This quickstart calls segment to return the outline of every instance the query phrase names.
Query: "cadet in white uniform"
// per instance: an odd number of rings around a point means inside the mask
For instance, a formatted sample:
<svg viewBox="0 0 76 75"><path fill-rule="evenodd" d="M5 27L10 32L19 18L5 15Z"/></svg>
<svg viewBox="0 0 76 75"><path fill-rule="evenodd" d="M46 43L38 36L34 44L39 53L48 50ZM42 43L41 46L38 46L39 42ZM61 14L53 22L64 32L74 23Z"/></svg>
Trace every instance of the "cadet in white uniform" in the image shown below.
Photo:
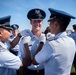
<svg viewBox="0 0 76 75"><path fill-rule="evenodd" d="M14 37L15 39L19 32L18 28L19 30L19 26L17 24L13 24L12 26L11 24L12 32L11 31L12 35L10 37L9 41L6 42L7 47L8 45L8 50L10 46L10 41L11 43L14 39ZM19 53L19 44L17 44L14 48L10 49L10 53L11 52L16 55L20 54Z"/></svg>
<svg viewBox="0 0 76 75"><path fill-rule="evenodd" d="M72 37L75 42L76 45L76 24L73 25L74 32L73 32L68 36ZM75 72L76 70L76 52L75 55L73 64L75 68Z"/></svg>
<svg viewBox="0 0 76 75"><path fill-rule="evenodd" d="M74 32L73 32L70 34L68 35L73 38L76 44L76 24L73 25Z"/></svg>
<svg viewBox="0 0 76 75"><path fill-rule="evenodd" d="M42 36L43 37L45 38L44 39L43 42L45 42L46 38L43 36L45 36L45 34L42 34L41 27L42 29L42 24L44 23L42 23L44 18L45 18L46 15L44 11L40 9L33 9L29 11L27 15L27 16L30 21L31 27L32 25L32 30L31 31L29 30L25 30L21 32L21 36L22 35L26 36L24 35L28 34L28 38L26 39L23 38L20 43L20 50L22 55L21 55L23 59L24 55L23 48L23 44L22 44L24 40L25 41L30 40L28 43L29 48L31 53L31 60L33 58L36 51L40 42ZM44 75L43 64L40 64L36 66L37 65L30 64L32 65L28 67L25 71L25 75ZM23 40L23 41L22 41L22 40Z"/></svg>
<svg viewBox="0 0 76 75"><path fill-rule="evenodd" d="M10 27L10 18L11 18L11 16L2 17L2 18L0 18L0 75L16 75L16 70L20 69L21 67L23 67L23 64L24 66L30 65L30 64L28 64L32 60L29 61L29 59L26 59L26 57L29 57L30 58L30 51L28 49L27 50L24 50L25 53L27 53L27 55L24 56L23 62L21 62L20 58L18 56L15 56L14 54L11 53L11 52L10 53L5 44L6 41L9 40L10 37L10 30L11 30L11 27ZM20 38L18 34L18 38ZM24 61L25 60L25 61ZM28 60L28 61L27 61ZM27 62L28 62L28 63Z"/></svg>
<svg viewBox="0 0 76 75"><path fill-rule="evenodd" d="M54 10L56 9L49 8L49 10L51 13L50 19L48 20L50 24L49 23L50 28L50 32L53 34L55 34L55 36L51 41L47 41L41 50L41 51L36 54L33 60L32 59L33 64L40 64L40 63L44 64L45 71L45 75L70 75L71 68L75 53L75 43L72 38L68 37L65 31L69 23L71 18L76 18L72 16L65 12L58 10Z"/></svg>

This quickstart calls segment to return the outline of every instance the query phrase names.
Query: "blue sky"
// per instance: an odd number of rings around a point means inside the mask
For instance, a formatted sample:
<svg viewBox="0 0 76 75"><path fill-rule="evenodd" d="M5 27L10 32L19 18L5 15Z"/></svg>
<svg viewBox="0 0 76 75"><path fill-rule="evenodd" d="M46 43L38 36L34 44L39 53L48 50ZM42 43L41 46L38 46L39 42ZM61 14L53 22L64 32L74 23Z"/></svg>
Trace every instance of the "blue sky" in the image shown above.
<svg viewBox="0 0 76 75"><path fill-rule="evenodd" d="M0 0L0 17L5 17L3 16L11 15L11 20L10 24L18 24L19 25L19 29L20 31L26 29L30 29L31 31L31 27L30 22L27 17L27 15L28 11L34 8L38 8L43 9L46 13L46 17L43 21L43 25L42 30L45 30L48 25L47 19L48 20L50 15L50 11L49 13L48 8L52 8L62 10L67 12L72 15L76 17L76 0ZM72 25L76 23L76 19L75 19L71 20L71 21L67 29L72 29Z"/></svg>

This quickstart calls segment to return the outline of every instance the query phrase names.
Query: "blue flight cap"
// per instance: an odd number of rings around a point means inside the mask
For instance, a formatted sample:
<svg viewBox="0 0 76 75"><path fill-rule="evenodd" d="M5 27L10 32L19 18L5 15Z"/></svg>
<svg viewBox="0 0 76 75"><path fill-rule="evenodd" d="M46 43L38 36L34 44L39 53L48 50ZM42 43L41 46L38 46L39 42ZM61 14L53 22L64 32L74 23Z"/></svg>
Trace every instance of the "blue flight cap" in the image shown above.
<svg viewBox="0 0 76 75"><path fill-rule="evenodd" d="M35 9L33 9L28 12L27 17L29 20L34 19L40 19L41 20L45 18L46 17L46 13L42 10L37 8Z"/></svg>
<svg viewBox="0 0 76 75"><path fill-rule="evenodd" d="M51 14L50 19L48 20L49 22L52 18L56 18L64 21L70 21L71 17L73 19L75 19L76 17L73 16L68 13L64 12L65 11L58 10L51 8L49 8L49 10Z"/></svg>
<svg viewBox="0 0 76 75"><path fill-rule="evenodd" d="M74 24L73 27L74 30L76 30L76 24Z"/></svg>
<svg viewBox="0 0 76 75"><path fill-rule="evenodd" d="M14 25L11 25L11 28L14 30L18 29L19 27L20 26L16 24L12 24Z"/></svg>
<svg viewBox="0 0 76 75"><path fill-rule="evenodd" d="M8 29L12 30L12 28L10 26L10 20L11 16L4 16L6 17L1 17L0 20L0 28Z"/></svg>

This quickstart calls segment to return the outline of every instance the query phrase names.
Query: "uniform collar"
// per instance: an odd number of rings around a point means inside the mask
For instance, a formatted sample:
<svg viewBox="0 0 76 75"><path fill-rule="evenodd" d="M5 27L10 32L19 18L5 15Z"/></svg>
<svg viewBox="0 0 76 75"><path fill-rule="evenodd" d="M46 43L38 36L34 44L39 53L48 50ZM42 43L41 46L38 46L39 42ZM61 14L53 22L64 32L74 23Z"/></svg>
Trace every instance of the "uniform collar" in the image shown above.
<svg viewBox="0 0 76 75"><path fill-rule="evenodd" d="M67 34L66 32L62 32L60 33L55 36L55 39L60 38L68 35Z"/></svg>
<svg viewBox="0 0 76 75"><path fill-rule="evenodd" d="M7 47L4 43L0 42L0 44L3 48L7 49Z"/></svg>

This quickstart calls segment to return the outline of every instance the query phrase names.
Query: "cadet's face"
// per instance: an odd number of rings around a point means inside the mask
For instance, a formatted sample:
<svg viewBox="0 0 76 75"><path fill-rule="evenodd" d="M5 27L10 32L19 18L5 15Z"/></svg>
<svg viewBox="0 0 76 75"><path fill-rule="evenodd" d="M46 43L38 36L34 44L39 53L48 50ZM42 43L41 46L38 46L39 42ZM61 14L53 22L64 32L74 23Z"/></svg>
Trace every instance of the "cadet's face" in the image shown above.
<svg viewBox="0 0 76 75"><path fill-rule="evenodd" d="M38 31L41 30L42 24L42 20L36 20L32 19L30 22L32 26L32 30Z"/></svg>
<svg viewBox="0 0 76 75"><path fill-rule="evenodd" d="M4 42L8 40L9 40L11 34L10 31L11 30L3 29L2 34L1 32L2 38L2 42Z"/></svg>
<svg viewBox="0 0 76 75"><path fill-rule="evenodd" d="M17 28L16 30L12 30L12 34L15 36L17 36L18 32Z"/></svg>

